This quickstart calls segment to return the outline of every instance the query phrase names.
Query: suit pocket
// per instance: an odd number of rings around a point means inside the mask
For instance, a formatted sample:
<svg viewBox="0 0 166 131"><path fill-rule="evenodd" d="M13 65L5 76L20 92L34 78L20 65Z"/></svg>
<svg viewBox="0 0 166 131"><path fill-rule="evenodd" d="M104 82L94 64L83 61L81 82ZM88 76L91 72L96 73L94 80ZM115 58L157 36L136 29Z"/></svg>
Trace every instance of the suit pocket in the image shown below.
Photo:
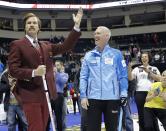
<svg viewBox="0 0 166 131"><path fill-rule="evenodd" d="M42 77L39 76L37 77L32 78L32 82L33 86L39 87L40 85L40 88L43 84L43 82Z"/></svg>
<svg viewBox="0 0 166 131"><path fill-rule="evenodd" d="M32 80L29 81L25 80L18 80L17 82L17 86L18 84L20 88L28 89L32 89L33 87Z"/></svg>

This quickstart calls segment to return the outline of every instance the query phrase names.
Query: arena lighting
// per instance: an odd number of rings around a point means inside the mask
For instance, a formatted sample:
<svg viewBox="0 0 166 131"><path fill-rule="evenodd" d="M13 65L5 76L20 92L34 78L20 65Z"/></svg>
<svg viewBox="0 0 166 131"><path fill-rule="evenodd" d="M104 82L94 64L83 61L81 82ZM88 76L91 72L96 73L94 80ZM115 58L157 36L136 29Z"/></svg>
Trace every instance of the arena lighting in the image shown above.
<svg viewBox="0 0 166 131"><path fill-rule="evenodd" d="M110 2L98 4L93 4L92 9L102 8L111 7L116 7L129 5L142 4L148 3L159 2L163 2L166 0L126 0L122 1Z"/></svg>
<svg viewBox="0 0 166 131"><path fill-rule="evenodd" d="M24 4L8 2L4 1L0 1L0 6L4 6L12 8L29 9L79 9L77 8L82 7L84 9L95 9L111 7L117 7L129 5L143 4L147 3L158 2L163 2L166 0L124 0L122 1L110 2L95 4L79 4L81 5L77 4Z"/></svg>

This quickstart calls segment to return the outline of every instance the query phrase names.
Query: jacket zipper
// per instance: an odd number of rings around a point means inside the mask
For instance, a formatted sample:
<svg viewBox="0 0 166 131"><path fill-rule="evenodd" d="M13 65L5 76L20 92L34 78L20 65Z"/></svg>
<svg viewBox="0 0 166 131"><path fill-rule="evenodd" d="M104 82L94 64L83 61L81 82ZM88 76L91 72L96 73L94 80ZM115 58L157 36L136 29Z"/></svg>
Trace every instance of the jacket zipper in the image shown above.
<svg viewBox="0 0 166 131"><path fill-rule="evenodd" d="M92 87L91 89L92 81L91 79L89 86L89 90L88 95L90 95L91 91Z"/></svg>
<svg viewBox="0 0 166 131"><path fill-rule="evenodd" d="M101 86L101 100L102 98L102 65L101 67L102 63L102 54L101 52L100 63L100 74L101 78L100 76L101 80L100 78Z"/></svg>
<svg viewBox="0 0 166 131"><path fill-rule="evenodd" d="M115 89L113 80L112 79L113 90L114 96L115 94Z"/></svg>

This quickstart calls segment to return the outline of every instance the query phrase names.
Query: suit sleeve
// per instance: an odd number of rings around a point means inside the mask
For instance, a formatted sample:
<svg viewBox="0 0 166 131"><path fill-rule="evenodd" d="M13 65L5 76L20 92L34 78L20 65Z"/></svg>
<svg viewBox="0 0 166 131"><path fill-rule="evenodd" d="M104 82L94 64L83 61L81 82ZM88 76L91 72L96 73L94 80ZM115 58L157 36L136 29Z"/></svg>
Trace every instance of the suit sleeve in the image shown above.
<svg viewBox="0 0 166 131"><path fill-rule="evenodd" d="M73 48L74 48L75 45L81 34L81 33L74 30L73 29L65 40L64 43L60 44L52 44L52 52L53 56L64 53Z"/></svg>
<svg viewBox="0 0 166 131"><path fill-rule="evenodd" d="M127 68L124 58L123 60L123 56L120 51L118 58L118 75L120 90L120 97L127 97L128 93L127 95L128 87L128 75Z"/></svg>
<svg viewBox="0 0 166 131"><path fill-rule="evenodd" d="M17 42L13 42L9 45L11 45L10 48L10 50L8 58L9 71L10 73L13 77L21 80L26 79L31 79L32 77L32 69L23 67L21 67L22 65L21 51L19 49L19 44Z"/></svg>

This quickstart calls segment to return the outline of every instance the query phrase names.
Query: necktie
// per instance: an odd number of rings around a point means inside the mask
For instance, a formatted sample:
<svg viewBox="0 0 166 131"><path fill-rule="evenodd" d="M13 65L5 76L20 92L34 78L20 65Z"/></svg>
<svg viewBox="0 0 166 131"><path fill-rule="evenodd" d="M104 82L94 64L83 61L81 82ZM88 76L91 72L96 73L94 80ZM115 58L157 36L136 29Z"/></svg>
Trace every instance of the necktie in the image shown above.
<svg viewBox="0 0 166 131"><path fill-rule="evenodd" d="M33 43L35 48L39 49L40 46L39 45L37 40L34 40Z"/></svg>

